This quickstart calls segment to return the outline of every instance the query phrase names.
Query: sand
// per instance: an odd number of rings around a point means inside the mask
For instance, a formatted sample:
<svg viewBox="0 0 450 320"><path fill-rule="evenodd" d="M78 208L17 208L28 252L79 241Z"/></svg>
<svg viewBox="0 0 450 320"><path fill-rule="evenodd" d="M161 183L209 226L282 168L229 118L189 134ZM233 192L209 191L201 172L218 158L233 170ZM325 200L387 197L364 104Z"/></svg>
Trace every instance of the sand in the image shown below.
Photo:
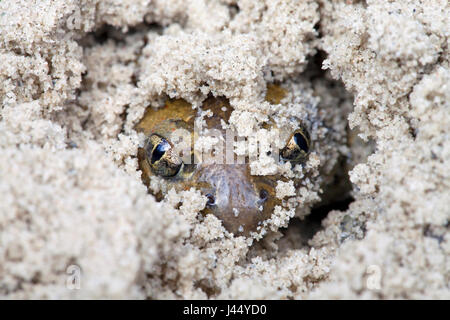
<svg viewBox="0 0 450 320"><path fill-rule="evenodd" d="M0 298L9 299L334 299L450 299L450 66L449 62L450 6L447 1L364 1L142 0L116 1L74 0L32 1L0 1ZM157 202L141 181L135 154L146 138L133 129L149 106L161 106L167 98L182 98L198 108L208 95L225 96L234 108L230 123L243 137L253 134L270 115L279 126L287 126L292 115L306 120L310 124L314 150L306 163L293 171L266 160L252 163L253 174L268 174L274 170L288 177L305 177L296 191L288 181L278 183L277 194L284 201L258 235L235 237L226 231L216 217L199 215L207 200L195 188L178 193L167 189L163 201ZM267 85L276 82L289 92L279 104L264 101ZM164 190L164 181L154 178L151 188ZM344 207L336 205L341 200L347 201Z"/></svg>

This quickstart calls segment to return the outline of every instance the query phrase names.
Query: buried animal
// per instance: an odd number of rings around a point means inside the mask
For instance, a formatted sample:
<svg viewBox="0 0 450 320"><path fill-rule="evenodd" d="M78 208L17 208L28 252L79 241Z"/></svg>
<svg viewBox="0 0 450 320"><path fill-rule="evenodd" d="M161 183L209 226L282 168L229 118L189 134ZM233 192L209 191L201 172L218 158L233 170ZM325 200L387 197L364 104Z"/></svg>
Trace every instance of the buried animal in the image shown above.
<svg viewBox="0 0 450 320"><path fill-rule="evenodd" d="M146 135L145 145L138 150L138 159L143 181L148 187L151 176L158 176L163 178L169 187L178 191L187 190L193 187L200 191L208 199L202 214L213 214L222 221L224 227L235 235L247 235L251 232L257 232L262 222L270 218L276 205L280 205L281 200L276 197L276 185L279 180L285 181L286 177L277 174L269 175L252 175L249 161L229 162L225 151L207 160L198 151L195 145L199 140L199 135L194 128L196 119L203 113L210 113L203 119L208 132L215 131L215 138L225 141L227 133L223 125L228 123L233 109L226 98L208 97L200 108L195 110L184 100L168 100L163 108L148 108L142 120L137 124L136 129ZM305 123L300 119L296 119L296 124L293 130L284 133L285 139L284 147L273 155L283 163L289 162L293 166L304 163L309 155L311 147L311 138ZM277 104L285 94L284 89L273 85L268 87L267 100ZM174 138L174 132L182 132L188 147L181 156L178 146L180 137ZM268 121L265 126L272 129L276 125Z"/></svg>

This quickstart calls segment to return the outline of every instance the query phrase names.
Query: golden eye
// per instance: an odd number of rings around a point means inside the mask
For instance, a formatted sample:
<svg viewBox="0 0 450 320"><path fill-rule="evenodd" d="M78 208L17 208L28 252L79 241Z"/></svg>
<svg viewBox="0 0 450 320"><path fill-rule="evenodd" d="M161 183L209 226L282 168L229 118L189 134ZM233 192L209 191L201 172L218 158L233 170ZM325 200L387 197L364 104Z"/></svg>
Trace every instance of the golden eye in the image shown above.
<svg viewBox="0 0 450 320"><path fill-rule="evenodd" d="M152 134L148 139L145 148L148 162L153 172L158 175L164 177L172 177L176 175L180 170L183 164L182 160L177 156L171 143L163 137L156 134Z"/></svg>
<svg viewBox="0 0 450 320"><path fill-rule="evenodd" d="M281 151L281 157L286 160L293 162L299 162L305 160L310 150L310 146L311 142L309 133L305 127L301 126L299 129L295 130L289 139L285 147Z"/></svg>

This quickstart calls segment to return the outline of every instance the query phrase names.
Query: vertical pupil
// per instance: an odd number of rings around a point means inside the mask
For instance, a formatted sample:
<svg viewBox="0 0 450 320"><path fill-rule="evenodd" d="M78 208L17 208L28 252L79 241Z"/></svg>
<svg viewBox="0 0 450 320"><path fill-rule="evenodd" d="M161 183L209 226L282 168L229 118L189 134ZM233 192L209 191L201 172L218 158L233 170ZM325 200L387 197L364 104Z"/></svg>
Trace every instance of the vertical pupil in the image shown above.
<svg viewBox="0 0 450 320"><path fill-rule="evenodd" d="M294 136L294 140L297 145L298 145L300 149L307 153L308 151L308 145L306 140L303 135L299 133L295 133Z"/></svg>
<svg viewBox="0 0 450 320"><path fill-rule="evenodd" d="M161 159L161 158L164 154L169 148L170 147L169 143L165 140L162 140L155 148L153 151L151 159L151 162L152 164L157 161Z"/></svg>

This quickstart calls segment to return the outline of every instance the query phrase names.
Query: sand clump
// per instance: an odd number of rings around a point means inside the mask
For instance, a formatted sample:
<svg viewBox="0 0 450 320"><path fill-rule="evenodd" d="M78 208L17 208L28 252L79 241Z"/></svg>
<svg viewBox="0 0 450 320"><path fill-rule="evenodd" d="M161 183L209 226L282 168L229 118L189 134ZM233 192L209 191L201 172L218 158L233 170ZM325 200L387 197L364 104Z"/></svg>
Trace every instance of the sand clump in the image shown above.
<svg viewBox="0 0 450 320"><path fill-rule="evenodd" d="M425 4L415 1L231 1L0 1L0 296L4 298L67 298L210 299L437 298L450 298L450 241L449 237L450 195L450 65L449 42L450 8L447 1L432 1ZM133 129L149 105L159 106L168 98L182 98L198 107L209 94L227 97L234 109L230 122L240 134L249 135L271 116L282 127L293 114L310 122L315 149L306 165L294 174L308 176L296 191L289 182L280 182L276 191L286 207L276 209L263 234L253 238L232 237L215 217L198 215L207 200L195 189L180 192L168 191L164 201L157 202L142 183L135 154L145 138ZM337 190L349 190L353 199L348 208L331 210L316 228L308 220L315 205L333 203ZM289 92L279 105L264 100L267 84L276 81ZM268 174L275 164L261 161L252 165L255 173ZM71 266L79 269L80 289L73 288Z"/></svg>

